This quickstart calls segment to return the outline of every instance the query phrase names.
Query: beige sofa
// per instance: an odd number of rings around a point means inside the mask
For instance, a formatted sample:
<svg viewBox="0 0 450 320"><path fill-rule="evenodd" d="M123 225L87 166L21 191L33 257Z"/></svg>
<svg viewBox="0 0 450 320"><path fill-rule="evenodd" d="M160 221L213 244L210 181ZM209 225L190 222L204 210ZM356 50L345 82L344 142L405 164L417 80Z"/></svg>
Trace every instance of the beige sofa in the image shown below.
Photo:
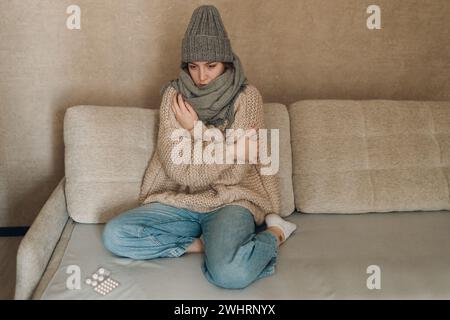
<svg viewBox="0 0 450 320"><path fill-rule="evenodd" d="M264 104L267 128L280 128L280 169L278 174L282 191L282 215L299 225L297 231L279 250L275 275L258 280L245 289L229 290L210 285L201 272L202 254L187 254L177 258L137 261L117 257L106 251L101 242L103 223L120 212L138 205L137 198L142 177L155 146L158 124L158 110L126 107L76 106L68 109L64 121L65 161L65 176L48 200L21 243L17 258L17 272L16 299L351 299L409 299L450 298L450 102L367 100L303 100L287 106L274 103ZM120 285L106 296L99 295L83 281L100 267L106 268ZM82 282L79 288L68 285L68 279L77 276L74 265Z"/></svg>

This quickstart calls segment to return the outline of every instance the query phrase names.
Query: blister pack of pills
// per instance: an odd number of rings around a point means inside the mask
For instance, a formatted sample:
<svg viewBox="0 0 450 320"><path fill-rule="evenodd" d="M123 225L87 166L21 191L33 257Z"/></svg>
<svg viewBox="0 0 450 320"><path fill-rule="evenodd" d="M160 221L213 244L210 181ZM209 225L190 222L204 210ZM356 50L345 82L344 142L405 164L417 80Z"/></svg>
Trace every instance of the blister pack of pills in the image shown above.
<svg viewBox="0 0 450 320"><path fill-rule="evenodd" d="M104 296L119 286L119 282L111 278L111 272L104 268L100 267L97 271L93 273L90 277L85 280L85 283L93 287L94 291Z"/></svg>

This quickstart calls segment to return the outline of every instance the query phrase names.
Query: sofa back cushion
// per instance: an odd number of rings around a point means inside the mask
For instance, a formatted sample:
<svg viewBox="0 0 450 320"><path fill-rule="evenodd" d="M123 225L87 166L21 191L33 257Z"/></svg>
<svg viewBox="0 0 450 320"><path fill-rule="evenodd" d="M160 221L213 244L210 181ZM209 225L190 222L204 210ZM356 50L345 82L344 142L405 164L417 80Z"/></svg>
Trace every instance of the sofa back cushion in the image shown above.
<svg viewBox="0 0 450 320"><path fill-rule="evenodd" d="M159 123L159 110L133 107L114 107L81 105L68 108L65 115L64 124L66 193L68 213L75 221L83 223L103 223L122 212L139 205L138 197L143 176L149 161L156 147ZM278 172L282 197L282 215L290 215L294 210L294 200L292 182L292 165L290 144L282 143L280 150L280 168ZM265 104L265 119L267 128L280 128L280 141L290 141L289 118L286 106L278 104Z"/></svg>
<svg viewBox="0 0 450 320"><path fill-rule="evenodd" d="M285 105L277 103L266 103L264 106L264 114L265 126L267 129L279 129L279 150L279 165L277 173L280 182L281 202L281 216L285 217L290 215L295 211L294 194L292 176L292 155L290 131L290 123L288 111ZM271 132L268 130L267 134L269 139L268 139L271 150L273 150L277 146L271 142Z"/></svg>
<svg viewBox="0 0 450 320"><path fill-rule="evenodd" d="M291 122L291 133L293 156L293 178L296 210L307 213L352 213L450 209L450 102L370 100L363 101L333 100L303 100L290 105L288 109Z"/></svg>
<svg viewBox="0 0 450 320"><path fill-rule="evenodd" d="M143 174L154 149L157 136L159 119L159 111L150 109L127 107L113 107L80 105L68 108L65 115L64 124L66 194L68 213L75 221L85 223L100 223L105 222L119 213L139 205L138 197Z"/></svg>

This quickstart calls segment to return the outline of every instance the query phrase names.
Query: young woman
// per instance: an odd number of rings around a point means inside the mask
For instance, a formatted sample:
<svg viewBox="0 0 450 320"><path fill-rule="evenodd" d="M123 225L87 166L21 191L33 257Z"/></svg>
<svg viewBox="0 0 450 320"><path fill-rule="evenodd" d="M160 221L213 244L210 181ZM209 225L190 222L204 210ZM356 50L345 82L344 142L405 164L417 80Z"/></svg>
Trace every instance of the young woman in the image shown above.
<svg viewBox="0 0 450 320"><path fill-rule="evenodd" d="M184 129L192 137L191 144L199 143L205 147L216 141L195 140L195 129L219 129L222 134L231 131L225 129L243 129L247 133L255 133L255 129L264 127L263 102L259 91L248 83L238 57L232 50L218 10L213 5L203 5L194 11L182 43L182 60L179 78L171 81L163 87L158 137L156 148L144 176L139 199L142 205L123 213L106 224L103 235L105 247L116 255L137 259L150 259L168 257L178 257L188 252L204 252L203 272L208 281L223 288L244 288L257 279L273 274L279 245L285 241L295 229L295 225L280 218L280 196L279 183L275 175L262 175L260 171L261 165L250 161L248 135L241 136L236 143L228 144L223 149L237 163L206 163L196 162L199 156L192 151L190 163L175 163L172 157L174 149L179 142L172 140L171 135L175 130ZM237 147L240 139L245 139L243 152L239 154ZM255 233L255 227L262 226L265 221L267 226L266 231Z"/></svg>

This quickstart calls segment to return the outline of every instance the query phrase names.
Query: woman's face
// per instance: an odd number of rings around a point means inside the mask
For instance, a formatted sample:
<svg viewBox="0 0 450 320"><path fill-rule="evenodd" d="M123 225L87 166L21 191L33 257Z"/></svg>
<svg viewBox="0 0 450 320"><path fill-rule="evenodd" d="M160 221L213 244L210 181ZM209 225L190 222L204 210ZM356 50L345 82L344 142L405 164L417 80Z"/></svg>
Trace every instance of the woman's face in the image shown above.
<svg viewBox="0 0 450 320"><path fill-rule="evenodd" d="M225 70L225 66L223 62L216 62L197 61L188 63L188 68L190 75L194 82L197 87L201 87L208 84L223 73Z"/></svg>

